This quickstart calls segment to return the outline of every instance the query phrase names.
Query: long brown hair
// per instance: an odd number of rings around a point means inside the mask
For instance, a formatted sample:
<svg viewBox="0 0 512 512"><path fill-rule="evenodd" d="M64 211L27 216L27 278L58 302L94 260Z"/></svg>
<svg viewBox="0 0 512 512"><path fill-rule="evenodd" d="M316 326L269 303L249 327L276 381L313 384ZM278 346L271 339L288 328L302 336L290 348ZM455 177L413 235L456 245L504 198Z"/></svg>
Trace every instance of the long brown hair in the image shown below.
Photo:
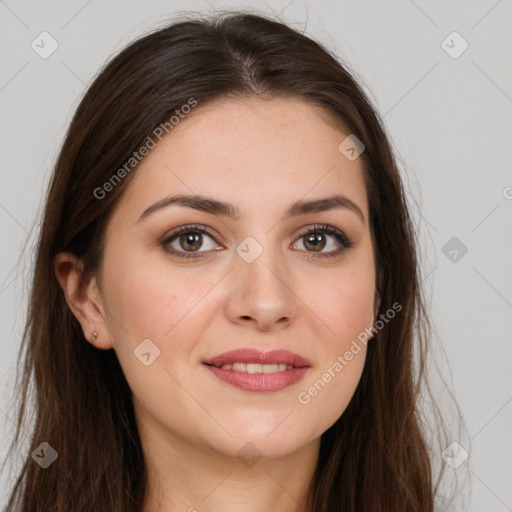
<svg viewBox="0 0 512 512"><path fill-rule="evenodd" d="M9 453L18 442L28 416L35 415L28 451L5 512L74 511L131 512L140 511L146 497L147 480L142 449L136 426L130 389L113 350L100 351L84 340L80 325L69 309L55 276L53 262L56 253L69 250L84 260L84 274L93 274L101 260L106 221L137 169L127 172L100 198L98 192L156 130L193 97L199 107L214 99L234 97L295 97L324 108L346 133L353 134L366 145L362 157L369 203L370 221L377 252L377 290L381 300L379 314L399 303L403 309L377 333L367 347L366 361L361 380L346 410L332 427L322 435L319 459L309 497L310 512L365 512L432 512L434 497L443 470L435 477L426 438L421 426L420 392L426 388L425 355L429 339L429 321L420 284L416 237L396 162L382 122L364 92L347 70L324 46L279 21L262 15L225 12L210 18L195 15L160 28L128 45L99 72L78 106L67 133L51 178L37 250L25 330L20 355L24 361L16 382L20 392L17 431ZM57 462L43 470L30 455L45 441L58 452ZM28 409L31 378L35 386L34 412Z"/></svg>

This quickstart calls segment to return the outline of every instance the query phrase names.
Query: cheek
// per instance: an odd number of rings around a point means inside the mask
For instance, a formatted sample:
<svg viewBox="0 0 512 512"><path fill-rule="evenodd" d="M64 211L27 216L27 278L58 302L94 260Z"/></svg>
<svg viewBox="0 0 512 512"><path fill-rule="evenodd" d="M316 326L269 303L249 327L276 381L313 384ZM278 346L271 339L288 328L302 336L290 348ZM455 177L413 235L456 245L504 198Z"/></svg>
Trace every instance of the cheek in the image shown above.
<svg viewBox="0 0 512 512"><path fill-rule="evenodd" d="M373 267L361 263L347 271L343 271L336 275L327 276L324 282L316 281L317 285L313 288L309 287L309 291L307 304L325 326L324 352L332 356L342 350L366 328L370 326L374 307L375 289L375 276ZM310 294L312 289L316 290L314 295Z"/></svg>
<svg viewBox="0 0 512 512"><path fill-rule="evenodd" d="M118 262L112 257L105 271L110 276L106 292L107 303L110 310L118 316L113 320L123 324L132 337L154 337L161 340L169 336L181 320L194 311L195 305L199 303L212 284L206 276L200 279L188 270L181 268L172 269L168 263L142 255L139 259L135 255Z"/></svg>
<svg viewBox="0 0 512 512"><path fill-rule="evenodd" d="M317 337L318 362L309 378L303 382L296 397L299 414L304 418L317 418L314 420L306 420L311 428L311 436L320 435L334 424L346 409L358 386L364 367L369 336L365 331L369 326L370 314L372 305L373 293L363 293L356 287L353 292L347 287L344 291L340 290L330 296L335 307L329 310L326 309L324 322L329 325L329 334Z"/></svg>
<svg viewBox="0 0 512 512"><path fill-rule="evenodd" d="M317 287L318 293L312 297L309 295L311 301L308 305L320 319L318 331L326 334L317 337L317 351L319 363L309 379L302 385L297 397L300 410L309 417L321 418L315 428L325 431L341 416L348 405L359 383L364 367L366 355L366 346L369 336L365 329L369 329L373 311L375 288L375 275L372 265L361 264L356 266L349 272L341 273L329 281L328 286L323 287L324 293Z"/></svg>
<svg viewBox="0 0 512 512"><path fill-rule="evenodd" d="M116 261L112 257L110 262L106 261L105 272L109 273L109 279L105 289L106 307L109 319L108 326L114 349L125 372L136 370L132 377L140 371L141 362L137 359L138 347L145 342L152 358L157 354L156 363L172 367L185 362L207 320L203 315L198 317L197 306L212 284L205 280L193 280L188 273L177 270L169 274L169 268L161 268L158 264L150 264L128 259Z"/></svg>
<svg viewBox="0 0 512 512"><path fill-rule="evenodd" d="M165 423L166 428L182 432L190 430L191 418L204 417L204 411L189 395L196 369L190 364L195 347L208 327L210 319L209 297L204 297L214 284L205 279L192 281L191 276L187 277L178 271L169 277L152 266L153 270L140 268L137 273L123 273L119 267L115 284L111 282L109 300L116 317L109 322L109 330L113 338L114 349L137 404L154 418ZM178 410L182 411L178 417L162 412Z"/></svg>

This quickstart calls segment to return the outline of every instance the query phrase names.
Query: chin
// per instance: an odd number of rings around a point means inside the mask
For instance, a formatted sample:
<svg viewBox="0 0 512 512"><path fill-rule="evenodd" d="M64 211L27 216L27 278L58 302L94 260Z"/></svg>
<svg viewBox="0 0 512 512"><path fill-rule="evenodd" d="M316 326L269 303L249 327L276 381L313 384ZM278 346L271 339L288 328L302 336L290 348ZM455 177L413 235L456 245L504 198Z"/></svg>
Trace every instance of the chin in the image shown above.
<svg viewBox="0 0 512 512"><path fill-rule="evenodd" d="M221 440L210 441L210 443L216 450L221 451L228 456L240 458L246 455L275 458L289 455L311 442L311 438L307 436L305 432L301 430L300 424L296 424L297 432L289 425L284 429L284 422L279 425L279 422L260 422L249 425L240 425L232 424L229 430L232 434L233 438L226 435L222 436ZM288 413L281 415L281 422Z"/></svg>

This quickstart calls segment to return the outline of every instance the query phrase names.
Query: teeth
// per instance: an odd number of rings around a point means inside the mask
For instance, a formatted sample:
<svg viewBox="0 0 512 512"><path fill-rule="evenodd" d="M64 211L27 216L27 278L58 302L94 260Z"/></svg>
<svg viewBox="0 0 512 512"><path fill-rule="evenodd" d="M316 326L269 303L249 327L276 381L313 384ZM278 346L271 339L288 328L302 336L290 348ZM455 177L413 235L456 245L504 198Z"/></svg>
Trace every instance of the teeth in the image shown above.
<svg viewBox="0 0 512 512"><path fill-rule="evenodd" d="M293 365L287 365L283 363L278 364L276 363L271 364L245 363L235 363L233 364L223 364L220 368L228 370L232 370L251 374L264 373L272 373L281 372L293 369Z"/></svg>
<svg viewBox="0 0 512 512"><path fill-rule="evenodd" d="M262 367L262 373L275 373L279 371L279 365L277 364L264 364L266 365L261 365Z"/></svg>
<svg viewBox="0 0 512 512"><path fill-rule="evenodd" d="M261 364L256 364L250 363L246 365L246 369L247 373L252 374L259 373L263 373L263 365Z"/></svg>

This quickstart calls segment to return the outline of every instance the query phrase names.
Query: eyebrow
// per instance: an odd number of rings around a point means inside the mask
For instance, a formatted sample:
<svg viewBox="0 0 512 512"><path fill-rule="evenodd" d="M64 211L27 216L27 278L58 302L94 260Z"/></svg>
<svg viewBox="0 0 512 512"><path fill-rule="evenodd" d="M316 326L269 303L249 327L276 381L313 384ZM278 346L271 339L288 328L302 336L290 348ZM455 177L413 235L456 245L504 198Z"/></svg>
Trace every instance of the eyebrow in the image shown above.
<svg viewBox="0 0 512 512"><path fill-rule="evenodd" d="M139 222L156 212L172 205L184 206L210 214L221 216L235 220L240 220L243 216L239 208L231 203L221 201L210 197L200 195L176 194L162 199L145 209L137 222ZM300 200L292 204L286 211L283 216L283 220L293 217L312 213L323 212L335 209L346 209L355 213L365 223L364 214L358 205L346 197L341 195L333 195L328 197L311 200Z"/></svg>

